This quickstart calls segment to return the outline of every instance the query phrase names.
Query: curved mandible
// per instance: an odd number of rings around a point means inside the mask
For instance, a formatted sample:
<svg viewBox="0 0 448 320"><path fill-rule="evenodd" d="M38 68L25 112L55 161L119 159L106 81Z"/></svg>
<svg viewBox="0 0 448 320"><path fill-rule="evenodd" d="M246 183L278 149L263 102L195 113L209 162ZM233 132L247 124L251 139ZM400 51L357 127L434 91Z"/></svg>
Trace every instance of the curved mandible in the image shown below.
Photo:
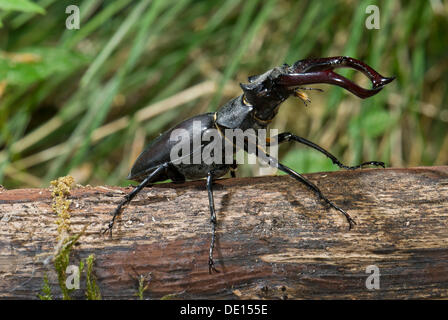
<svg viewBox="0 0 448 320"><path fill-rule="evenodd" d="M376 94L387 84L394 80L396 77L384 77L369 66L361 61L350 57L341 56L337 57L333 57L313 59L306 59L297 61L293 66L287 68L287 74L278 75L277 83L286 86L295 86L307 84L325 83L339 86L351 92L357 96L364 99ZM372 89L366 89L361 87L345 77L338 74L332 70L343 67L355 69L366 75L372 83Z"/></svg>

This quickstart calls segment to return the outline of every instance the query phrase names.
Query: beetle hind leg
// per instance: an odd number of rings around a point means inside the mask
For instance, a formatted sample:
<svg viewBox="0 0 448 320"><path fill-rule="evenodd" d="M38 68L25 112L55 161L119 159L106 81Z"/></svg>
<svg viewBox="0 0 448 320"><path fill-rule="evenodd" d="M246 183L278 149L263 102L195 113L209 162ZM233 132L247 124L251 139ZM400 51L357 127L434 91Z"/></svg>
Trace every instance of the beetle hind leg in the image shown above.
<svg viewBox="0 0 448 320"><path fill-rule="evenodd" d="M155 181L160 175L163 172L168 168L168 164L164 163L158 167L153 171L132 191L123 198L113 212L113 216L106 229L102 233L110 232L110 236L112 236L112 231L116 218L122 213L123 207L127 205L142 189L150 183Z"/></svg>

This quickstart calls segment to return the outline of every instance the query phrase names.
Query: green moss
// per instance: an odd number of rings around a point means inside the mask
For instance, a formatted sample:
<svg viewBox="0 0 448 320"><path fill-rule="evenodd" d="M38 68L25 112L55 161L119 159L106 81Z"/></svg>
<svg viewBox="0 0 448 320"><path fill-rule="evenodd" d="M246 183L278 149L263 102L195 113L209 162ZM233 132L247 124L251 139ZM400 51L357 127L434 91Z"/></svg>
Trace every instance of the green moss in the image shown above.
<svg viewBox="0 0 448 320"><path fill-rule="evenodd" d="M58 216L56 223L58 226L58 238L63 240L70 231L70 208L71 200L66 199L70 195L71 189L74 184L74 178L70 176L66 176L64 177L60 177L56 180L51 181L52 201L52 206L53 210Z"/></svg>
<svg viewBox="0 0 448 320"><path fill-rule="evenodd" d="M63 245L61 249L54 259L54 265L58 278L58 283L63 295L64 300L71 300L70 293L75 289L68 289L66 285L66 281L67 277L66 274L66 270L69 264L69 259L71 250L74 245L83 234L86 228L86 226L79 234L72 236L65 240Z"/></svg>
<svg viewBox="0 0 448 320"><path fill-rule="evenodd" d="M84 233L88 226L87 224L80 233L70 236L70 208L71 200L67 199L70 194L71 189L74 184L74 179L70 176L61 177L51 182L52 199L52 207L54 211L58 216L56 223L58 226L58 236L59 242L57 251L53 259L53 264L57 275L59 287L61 291L64 300L71 300L71 293L76 289L68 289L66 284L67 278L66 270L70 262L70 255L73 247ZM93 275L94 254L88 256L85 261L81 260L79 264L78 283L81 282L81 275L84 269L87 265L86 276L86 298L89 300L97 300L101 299L101 295L100 290ZM38 294L38 298L47 300L52 299L50 287L46 273L44 277L43 295Z"/></svg>
<svg viewBox="0 0 448 320"><path fill-rule="evenodd" d="M44 275L44 285L42 290L43 294L44 295L39 294L37 295L40 300L52 300L53 298L51 292L51 290L48 279L46 272Z"/></svg>
<svg viewBox="0 0 448 320"><path fill-rule="evenodd" d="M171 300L176 298L178 294L174 293L172 294L168 294L162 297L160 300Z"/></svg>
<svg viewBox="0 0 448 320"><path fill-rule="evenodd" d="M87 267L86 274L87 279L86 282L86 296L87 300L100 300L102 299L99 287L97 286L95 275L94 277L93 272L94 254L90 254L86 260Z"/></svg>
<svg viewBox="0 0 448 320"><path fill-rule="evenodd" d="M138 288L138 292L135 294L138 296L139 300L143 300L144 298L144 293L147 289L149 285L150 281L150 275L149 273L148 278L142 275L139 276L138 281L139 286Z"/></svg>

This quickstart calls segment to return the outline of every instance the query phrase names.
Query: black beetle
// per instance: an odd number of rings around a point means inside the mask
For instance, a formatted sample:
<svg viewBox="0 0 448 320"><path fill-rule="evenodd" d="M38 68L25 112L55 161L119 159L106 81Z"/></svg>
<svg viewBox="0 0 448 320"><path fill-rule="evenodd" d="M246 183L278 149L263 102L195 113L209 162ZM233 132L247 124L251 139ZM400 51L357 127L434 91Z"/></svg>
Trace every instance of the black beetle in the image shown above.
<svg viewBox="0 0 448 320"><path fill-rule="evenodd" d="M387 84L395 79L382 76L366 64L354 58L342 56L325 58L300 60L291 66L286 64L272 69L260 75L248 77L249 83L240 85L244 93L227 103L214 113L205 113L186 120L154 139L139 156L131 170L128 179L141 182L133 191L126 195L113 212L113 217L105 231L112 230L116 218L121 212L123 206L127 204L148 184L169 179L179 183L189 180L206 179L211 217L212 231L209 255L209 271L220 272L214 267L213 254L217 219L214 207L212 186L213 180L222 176L231 171L231 176L235 177L234 170L238 163L225 161L208 162L204 161L183 163L173 158L172 151L179 142L172 138L174 131L182 129L187 135L191 152L184 154L176 154L181 158L190 158L197 154L201 154L210 142L204 142L203 136L208 130L215 129L225 144L234 146L232 156L237 150L233 139L229 142L224 131L228 129L265 129L278 112L279 105L292 95L302 98L304 102L308 100L305 94L299 91L302 85L321 83L337 85L364 99L376 94ZM324 196L317 186L298 173L280 163L266 152L264 148L255 142L257 156L269 160L270 164L306 185L331 207L345 215L350 229L355 222L348 213ZM367 165L384 166L384 162L374 161L365 162L357 166L346 166L330 153L307 139L286 132L274 137L278 144L288 141L299 142L319 151L331 159L333 163L344 169L356 169ZM364 89L332 70L343 67L352 68L366 75L372 83L372 89ZM248 153L250 143L246 136L243 149ZM196 146L193 142L198 140L202 142ZM195 123L199 124L195 130Z"/></svg>

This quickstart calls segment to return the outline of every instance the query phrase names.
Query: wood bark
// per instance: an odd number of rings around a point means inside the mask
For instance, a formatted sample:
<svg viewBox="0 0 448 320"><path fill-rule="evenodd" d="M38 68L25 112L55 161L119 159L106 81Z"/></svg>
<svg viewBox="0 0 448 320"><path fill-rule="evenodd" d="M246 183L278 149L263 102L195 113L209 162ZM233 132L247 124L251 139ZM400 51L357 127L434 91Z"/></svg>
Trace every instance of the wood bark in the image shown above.
<svg viewBox="0 0 448 320"><path fill-rule="evenodd" d="M159 299L167 296L178 299L369 299L448 298L448 166L402 169L373 169L306 174L328 198L351 214L357 225L349 231L347 222L342 214L328 207L303 185L287 176L274 176L217 180L213 187L218 220L215 259L219 273L209 275L208 270L208 253L211 234L210 216L205 181L198 181L181 184L158 184L144 189L126 208L115 226L112 238L100 233L106 226L116 205L133 188L105 187L76 187L71 191L70 219L72 235L88 226L70 255L70 264L77 265L90 254L95 254L94 274L104 299L136 299L137 279L141 274L150 280L144 298ZM52 196L49 189L0 189L0 299L35 299L42 290L44 273L48 276L55 298L61 297L53 264L42 263L54 252L58 235L56 221L57 217L52 208ZM370 277L377 266L379 273L379 289L368 289L366 283L375 284ZM85 283L82 279L80 289L73 292L73 298L84 298Z"/></svg>

